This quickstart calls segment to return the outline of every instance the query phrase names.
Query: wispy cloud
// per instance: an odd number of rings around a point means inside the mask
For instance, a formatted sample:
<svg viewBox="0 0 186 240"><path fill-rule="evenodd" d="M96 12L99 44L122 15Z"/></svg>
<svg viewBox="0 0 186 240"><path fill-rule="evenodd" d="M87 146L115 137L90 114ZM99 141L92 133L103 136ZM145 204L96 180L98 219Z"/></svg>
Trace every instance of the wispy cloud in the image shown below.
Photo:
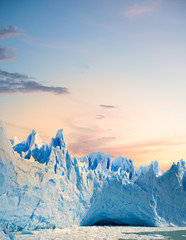
<svg viewBox="0 0 186 240"><path fill-rule="evenodd" d="M159 1L153 1L149 0L151 1L146 1L140 4L140 3L133 4L133 5L124 12L124 16L131 18L145 16L151 13L155 10L156 6Z"/></svg>
<svg viewBox="0 0 186 240"><path fill-rule="evenodd" d="M88 136L84 135L85 136L81 136L76 142L69 144L69 149L73 155L75 154L80 155L84 155L88 154L92 152L98 152L104 150L102 149L106 149L106 146L114 140L115 140L115 137L104 137L90 138L89 134ZM83 142L82 140L83 138Z"/></svg>
<svg viewBox="0 0 186 240"><path fill-rule="evenodd" d="M10 25L8 26L6 26L2 28L0 28L0 38L3 39L7 37L16 36L23 34L18 28L18 27Z"/></svg>
<svg viewBox="0 0 186 240"><path fill-rule="evenodd" d="M102 105L98 105L103 108L107 108L112 109L117 107L113 105L108 105L100 104Z"/></svg>
<svg viewBox="0 0 186 240"><path fill-rule="evenodd" d="M89 25L97 28L106 29L112 29L112 26L107 23L108 24L102 23L96 22L98 23L95 22L93 23L86 23Z"/></svg>
<svg viewBox="0 0 186 240"><path fill-rule="evenodd" d="M109 149L108 150L111 154L115 156L123 153L127 153L131 155L131 153L138 153L140 152L144 154L150 152L155 152L158 150L164 149L165 148L177 146L182 145L186 145L185 138L185 137L183 138L179 137L182 139L159 138L161 139L151 139L144 141L139 142L128 145L123 145L117 146L110 148L105 148L105 150Z"/></svg>
<svg viewBox="0 0 186 240"><path fill-rule="evenodd" d="M0 61L6 61L11 60L15 58L15 53L14 48L10 47L12 48L5 47L1 47L3 48L0 48Z"/></svg>
<svg viewBox="0 0 186 240"><path fill-rule="evenodd" d="M111 155L111 157L116 157L120 155L131 158L139 165L138 162L139 160L141 165L143 163L149 158L155 161L154 156L161 152L169 151L175 147L182 146L186 145L185 136L180 137L175 139L176 138L167 138L151 139L130 144L118 144L116 138L111 136L105 137L101 137L96 131L96 129L92 129L92 135L87 128L87 133L85 130L83 135L78 138L75 142L70 144L69 148L72 154L76 155L80 155L80 156L88 154L92 152L100 152L107 153Z"/></svg>
<svg viewBox="0 0 186 240"><path fill-rule="evenodd" d="M15 93L19 92L23 93L40 92L50 92L58 95L62 94L66 94L70 92L69 91L67 88L63 87L47 86L40 83L32 79L35 79L33 78L23 74L17 73L12 73L1 70L0 71L0 94L3 93Z"/></svg>
<svg viewBox="0 0 186 240"><path fill-rule="evenodd" d="M83 155L88 154L92 152L95 152L102 151L102 149L108 147L110 142L111 143L115 140L115 136L109 134L102 128L97 125L87 126L85 125L81 126L76 124L70 119L67 124L70 125L73 130L72 134L70 135L70 139L73 139L73 142L69 142L68 146L71 154L74 155Z"/></svg>
<svg viewBox="0 0 186 240"><path fill-rule="evenodd" d="M155 160L157 155L164 152L165 153L170 153L172 150L182 146L186 145L185 137L179 137L182 139L172 139L168 138L158 139L143 141L128 145L120 145L106 146L101 148L101 151L109 153L112 157L116 157L117 156L122 155L126 157L132 158L137 165L142 164L147 164L151 158L151 161ZM166 163L164 167L164 169L167 168Z"/></svg>
<svg viewBox="0 0 186 240"><path fill-rule="evenodd" d="M96 115L96 119L102 120L101 119L105 118L105 116L100 114L101 115Z"/></svg>

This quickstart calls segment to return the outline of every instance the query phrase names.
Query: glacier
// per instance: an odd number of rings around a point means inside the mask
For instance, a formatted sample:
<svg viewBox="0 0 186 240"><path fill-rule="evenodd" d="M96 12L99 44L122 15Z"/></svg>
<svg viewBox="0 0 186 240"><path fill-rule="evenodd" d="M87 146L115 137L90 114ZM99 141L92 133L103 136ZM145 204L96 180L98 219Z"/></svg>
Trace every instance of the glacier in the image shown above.
<svg viewBox="0 0 186 240"><path fill-rule="evenodd" d="M108 154L99 152L91 153L86 156L80 157L71 157L63 136L63 130L58 131L55 138L52 138L50 144L46 143L42 140L37 132L33 130L26 140L22 142L15 136L11 144L8 138L4 124L1 121L0 126L0 231L8 232L25 230L26 231L49 228L60 228L72 226L113 225L148 226L157 226L161 227L174 226L186 226L186 170L185 163L182 159L178 164L173 163L170 169L163 173L159 169L157 160L146 166L135 167L132 160L121 156L112 159Z"/></svg>

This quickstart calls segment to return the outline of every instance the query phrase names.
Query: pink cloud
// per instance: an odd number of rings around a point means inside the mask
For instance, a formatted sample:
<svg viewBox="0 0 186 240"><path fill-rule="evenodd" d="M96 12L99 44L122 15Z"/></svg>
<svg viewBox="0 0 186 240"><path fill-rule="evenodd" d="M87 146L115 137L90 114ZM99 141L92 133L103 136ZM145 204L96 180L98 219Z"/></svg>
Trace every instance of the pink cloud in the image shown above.
<svg viewBox="0 0 186 240"><path fill-rule="evenodd" d="M15 58L15 49L13 47L7 48L9 47L4 47L0 48L0 61L7 61L11 60Z"/></svg>
<svg viewBox="0 0 186 240"><path fill-rule="evenodd" d="M6 26L2 28L0 28L0 38L3 39L7 37L16 36L20 35L22 34L16 26L8 25L10 26Z"/></svg>
<svg viewBox="0 0 186 240"><path fill-rule="evenodd" d="M179 146L183 148L186 144L186 140L185 137L176 138L168 138L152 139L135 143L128 145L116 145L117 138L113 137L102 137L94 136L88 135L90 136L84 136L73 143L69 144L69 149L71 154L77 156L82 156L88 154L92 152L99 152L106 153L110 154L112 158L116 157L120 155L131 158L136 166L149 164L149 162L155 160L155 159L159 160L160 168L161 170L165 170L169 168L171 164L169 161L164 158L171 160L171 154L174 150L179 149ZM160 159L156 159L160 154L164 160Z"/></svg>
<svg viewBox="0 0 186 240"><path fill-rule="evenodd" d="M124 12L124 16L131 18L143 16L151 13L155 10L156 6L156 5L158 1L154 2L156 1L148 1L146 2L141 4L137 3L133 5L128 9Z"/></svg>

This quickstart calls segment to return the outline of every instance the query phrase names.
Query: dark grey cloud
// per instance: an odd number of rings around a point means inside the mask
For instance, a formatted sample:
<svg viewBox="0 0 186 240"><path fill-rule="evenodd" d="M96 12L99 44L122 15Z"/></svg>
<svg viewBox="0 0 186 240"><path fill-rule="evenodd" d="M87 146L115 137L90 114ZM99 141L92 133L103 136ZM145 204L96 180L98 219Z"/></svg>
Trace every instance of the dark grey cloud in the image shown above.
<svg viewBox="0 0 186 240"><path fill-rule="evenodd" d="M13 48L4 47L0 48L0 61L4 61L11 60L15 58L15 55L14 48Z"/></svg>
<svg viewBox="0 0 186 240"><path fill-rule="evenodd" d="M0 69L0 78L9 78L13 80L14 78L14 80L19 79L17 80L22 80L35 79L32 77L30 77L27 75L15 72L13 73L7 72Z"/></svg>
<svg viewBox="0 0 186 240"><path fill-rule="evenodd" d="M96 115L96 119L100 119L100 120L106 117L103 115Z"/></svg>
<svg viewBox="0 0 186 240"><path fill-rule="evenodd" d="M102 104L98 106L101 106L99 107L106 108L111 108L109 109L113 108L116 108L116 106L112 105L106 105Z"/></svg>
<svg viewBox="0 0 186 240"><path fill-rule="evenodd" d="M35 78L31 77L30 77L26 75L15 72L16 73L11 73L1 70L0 71L0 94L3 93L15 93L19 92L23 93L40 92L50 92L58 95L62 94L66 94L70 92L69 91L67 88L63 87L47 86L40 83L33 79Z"/></svg>
<svg viewBox="0 0 186 240"><path fill-rule="evenodd" d="M10 26L7 26L0 28L0 38L3 39L6 37L17 36L22 34L16 26L8 25Z"/></svg>

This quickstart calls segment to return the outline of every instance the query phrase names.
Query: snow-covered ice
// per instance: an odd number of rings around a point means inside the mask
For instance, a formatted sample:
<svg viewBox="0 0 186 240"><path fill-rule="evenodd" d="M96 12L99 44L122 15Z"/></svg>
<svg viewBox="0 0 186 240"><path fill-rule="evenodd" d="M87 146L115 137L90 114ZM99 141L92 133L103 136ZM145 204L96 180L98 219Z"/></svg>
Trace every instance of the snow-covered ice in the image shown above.
<svg viewBox="0 0 186 240"><path fill-rule="evenodd" d="M7 136L4 125L1 121L0 128L0 229L6 233L13 231L30 231L38 229L50 228L50 229L70 227L75 225L80 226L104 225L114 224L138 226L157 226L161 227L172 226L186 226L186 173L185 162L181 160L164 173L160 173L157 161L152 162L149 166L134 167L132 160L121 156L113 159L107 154L97 153L92 153L86 156L78 158L70 156L66 143L65 143L62 130L58 131L55 138L52 139L50 144L44 143L34 129L25 142L14 141L12 146L10 143Z"/></svg>
<svg viewBox="0 0 186 240"><path fill-rule="evenodd" d="M66 228L62 229L46 230L33 231L28 233L24 232L15 233L14 235L16 240L54 240L52 239L59 240L116 240L122 240L127 239L136 240L134 239L141 240L159 240L163 239L172 240L184 240L186 236L186 227L176 227L162 228L156 227L158 228L146 227L128 227L108 226L102 227L98 226L86 227L79 227L75 226L75 227Z"/></svg>

